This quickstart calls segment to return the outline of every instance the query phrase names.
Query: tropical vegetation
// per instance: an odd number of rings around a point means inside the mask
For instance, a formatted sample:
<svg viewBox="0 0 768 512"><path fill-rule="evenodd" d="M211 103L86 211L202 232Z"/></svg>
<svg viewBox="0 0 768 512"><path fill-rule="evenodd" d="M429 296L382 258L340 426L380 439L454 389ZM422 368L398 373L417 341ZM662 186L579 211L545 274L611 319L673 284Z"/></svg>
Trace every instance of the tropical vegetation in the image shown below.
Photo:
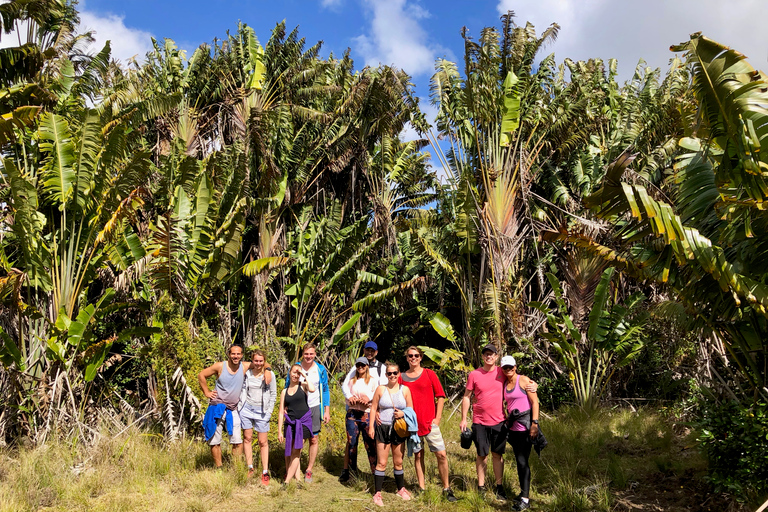
<svg viewBox="0 0 768 512"><path fill-rule="evenodd" d="M616 60L559 61L543 52L561 30L555 22L540 33L529 23L520 26L511 12L473 39L465 29L463 62L436 61L429 99L437 110L436 120L426 119L407 72L390 66L357 68L349 53L321 58L321 43L311 45L281 22L263 46L247 24L187 55L170 40L156 41L144 60L120 64L111 58L110 45L90 50L91 34L79 34L77 6L68 0L14 0L0 4L0 30L19 33L20 45L0 49L0 435L4 444L26 439L41 447L53 436L92 445L105 423L160 432L170 443L199 427L202 397L193 377L234 342L267 350L271 364L282 371L306 343L314 343L332 373L340 376L368 339L379 343L381 356L397 360L406 346L421 345L453 394L479 360L480 349L491 341L510 353L542 384L542 400L552 408L569 401L590 414L600 414L601 405L623 399L672 400L695 425L717 489L747 503L765 499L765 480L757 461L734 483L718 445L729 436L715 411L725 406L741 419L764 411L768 395L768 277L766 273L768 210L768 89L766 78L739 53L698 33L676 47L665 76L641 62L629 82L618 84ZM744 453L757 448L763 438L749 434L741 440ZM419 132L417 140L403 140L406 126ZM646 389L646 396L631 396L630 389Z"/></svg>

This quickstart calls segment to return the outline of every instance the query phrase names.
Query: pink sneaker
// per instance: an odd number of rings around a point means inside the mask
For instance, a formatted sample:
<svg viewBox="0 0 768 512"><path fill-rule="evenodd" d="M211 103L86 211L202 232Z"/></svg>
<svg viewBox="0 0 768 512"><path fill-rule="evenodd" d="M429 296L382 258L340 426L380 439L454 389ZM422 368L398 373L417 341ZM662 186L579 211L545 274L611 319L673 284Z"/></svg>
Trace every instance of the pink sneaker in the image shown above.
<svg viewBox="0 0 768 512"><path fill-rule="evenodd" d="M399 490L398 490L396 494L401 498L406 501L407 501L411 500L411 496L410 494L405 487L404 487Z"/></svg>
<svg viewBox="0 0 768 512"><path fill-rule="evenodd" d="M373 501L375 505L382 507L384 506L383 500L380 492L378 492L373 495Z"/></svg>

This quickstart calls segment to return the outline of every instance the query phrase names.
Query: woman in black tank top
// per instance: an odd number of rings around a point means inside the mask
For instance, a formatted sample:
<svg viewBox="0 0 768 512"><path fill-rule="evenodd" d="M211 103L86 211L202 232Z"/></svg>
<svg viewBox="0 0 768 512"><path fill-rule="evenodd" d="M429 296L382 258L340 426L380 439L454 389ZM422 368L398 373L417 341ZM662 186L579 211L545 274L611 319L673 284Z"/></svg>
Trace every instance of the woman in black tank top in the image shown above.
<svg viewBox="0 0 768 512"><path fill-rule="evenodd" d="M306 392L299 385L293 395L286 393L284 403L286 412L291 419L295 420L299 419L310 410L309 409Z"/></svg>
<svg viewBox="0 0 768 512"><path fill-rule="evenodd" d="M278 420L278 439L281 444L286 442L285 416L287 415L290 421L296 422L306 415L309 411L307 400L307 394L315 391L313 384L308 380L307 375L299 363L292 365L290 372L290 379L289 386L281 392ZM286 484L294 477L301 482L299 477L302 473L300 467L301 448L293 449L286 448ZM310 430L305 424L302 428L302 436L304 440L313 437ZM294 433L294 437L299 434Z"/></svg>

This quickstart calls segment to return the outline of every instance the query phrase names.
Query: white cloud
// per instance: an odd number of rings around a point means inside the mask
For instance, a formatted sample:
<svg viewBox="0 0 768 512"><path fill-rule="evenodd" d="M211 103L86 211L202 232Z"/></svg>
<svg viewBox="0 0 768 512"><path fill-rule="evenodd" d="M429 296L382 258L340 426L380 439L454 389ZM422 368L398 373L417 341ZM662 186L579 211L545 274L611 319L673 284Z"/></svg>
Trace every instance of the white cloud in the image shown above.
<svg viewBox="0 0 768 512"><path fill-rule="evenodd" d="M144 60L146 53L152 49L151 40L152 34L142 30L125 26L124 17L112 14L102 16L87 10L81 2L82 9L80 13L80 32L92 31L95 41L91 50L98 51L103 47L107 40L111 41L112 58L118 60L125 66L131 58L135 57L140 62Z"/></svg>
<svg viewBox="0 0 768 512"><path fill-rule="evenodd" d="M112 14L100 15L87 10L85 2L79 3L80 24L78 28L79 33L92 31L95 41L90 47L90 51L97 52L102 49L107 40L111 41L111 57L119 61L126 66L129 59L135 56L138 62L143 61L146 53L152 49L151 40L152 34L142 30L125 26L124 17ZM26 24L21 25L22 38L21 42L17 31L7 34L3 34L0 43L0 48L15 46L26 43Z"/></svg>
<svg viewBox="0 0 768 512"><path fill-rule="evenodd" d="M501 14L512 8L520 25L531 20L539 33L555 20L562 27L557 43L545 53L555 51L558 62L568 57L578 61L592 57L618 58L620 78L630 78L639 59L643 58L652 67L658 67L665 71L673 54L668 47L688 40L691 33L702 31L705 36L745 53L750 63L757 68L764 68L768 57L768 31L764 31L764 21L768 15L768 4L763 0L732 0L726 3L719 0L647 0L643 2L620 0L500 0L497 6Z"/></svg>
<svg viewBox="0 0 768 512"><path fill-rule="evenodd" d="M420 98L419 105L421 111L425 114L427 122L434 126L438 111L437 107L433 106L430 102L428 98ZM424 138L425 137L419 135L415 128L408 122L399 135L402 141L407 142Z"/></svg>
<svg viewBox="0 0 768 512"><path fill-rule="evenodd" d="M443 50L430 42L427 34L420 24L420 20L429 17L429 13L418 5L410 4L405 0L363 0L364 5L371 15L370 33L355 38L356 49L361 53L367 65L389 64L397 66L413 76L429 73L434 69L435 56Z"/></svg>
<svg viewBox="0 0 768 512"><path fill-rule="evenodd" d="M336 8L340 6L342 2L342 0L321 0L321 3L322 7L327 8Z"/></svg>

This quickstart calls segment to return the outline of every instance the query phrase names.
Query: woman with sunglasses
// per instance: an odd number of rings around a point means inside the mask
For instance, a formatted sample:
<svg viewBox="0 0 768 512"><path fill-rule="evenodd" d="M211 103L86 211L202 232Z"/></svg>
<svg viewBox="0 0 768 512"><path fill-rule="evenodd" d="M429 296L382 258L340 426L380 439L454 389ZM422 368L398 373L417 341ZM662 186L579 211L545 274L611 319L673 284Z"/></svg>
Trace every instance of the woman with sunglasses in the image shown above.
<svg viewBox="0 0 768 512"><path fill-rule="evenodd" d="M374 421L369 422L368 436L374 439L374 426L377 454L377 462L374 474L375 490L373 501L377 506L383 506L383 500L381 494L389 452L391 446L395 481L398 489L397 495L404 500L410 500L412 495L405 489L403 463L406 438L400 437L396 432L393 425L395 420L404 416L403 410L407 407L413 408L412 396L409 389L405 386L401 386L398 382L400 372L397 364L388 361L385 365L386 369L387 385L378 387L373 397L370 412L370 418L375 418L378 411L380 414L381 425L375 425Z"/></svg>
<svg viewBox="0 0 768 512"><path fill-rule="evenodd" d="M519 480L521 491L518 502L514 505L514 510L524 510L529 508L529 494L531 475L529 464L529 459L533 442L539 434L539 403L535 392L525 391L531 382L528 377L518 374L515 358L511 356L504 356L501 360L501 368L506 378L504 390L504 400L506 404L507 425L509 430L507 439L512 446L516 461Z"/></svg>
<svg viewBox="0 0 768 512"><path fill-rule="evenodd" d="M346 421L347 441L344 460L344 466L339 481L343 483L348 481L350 476L350 467L355 474L358 470L357 465L357 451L359 438L361 433L369 461L372 474L375 470L376 458L376 444L373 438L368 435L370 406L376 390L380 382L369 373L369 360L365 357L359 357L355 363L355 375L349 380L348 389L350 396L346 401L347 405Z"/></svg>

